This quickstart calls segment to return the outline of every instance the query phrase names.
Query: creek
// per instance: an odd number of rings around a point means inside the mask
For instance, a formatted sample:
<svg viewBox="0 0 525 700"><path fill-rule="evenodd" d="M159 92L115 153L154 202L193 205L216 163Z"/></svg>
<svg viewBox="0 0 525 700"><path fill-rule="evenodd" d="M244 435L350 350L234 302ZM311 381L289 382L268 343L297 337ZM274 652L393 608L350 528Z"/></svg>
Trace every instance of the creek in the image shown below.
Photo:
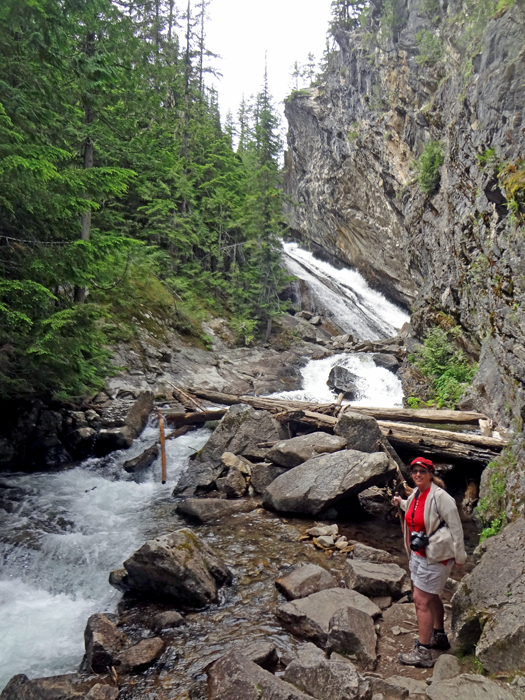
<svg viewBox="0 0 525 700"><path fill-rule="evenodd" d="M159 461L138 478L125 473L121 464L141 452L159 438L155 419L128 451L100 459L90 458L75 468L49 473L0 475L0 556L0 690L16 672L36 677L76 671L83 655L83 632L88 616L96 612L121 612L131 631L140 636L146 617L164 608L160 605L127 608L126 600L108 584L108 575L148 539L188 524L175 514L172 489L188 463L188 456L203 446L211 432L204 428L167 443L168 483L161 486ZM270 637L282 651L295 646L295 641L277 622L272 611L278 596L272 581L300 561L312 561L332 570L339 577L344 558L342 554L327 560L326 555L297 540L308 525L306 521L282 518L260 510L211 526L200 526L195 529L224 559L237 576L234 585L223 590L221 604L186 616L186 625L177 631L156 668L156 675L143 674L137 682L142 691L163 688L171 698L184 698L189 677L197 678L208 662L245 637ZM287 258L298 263L297 275L311 285L312 269L316 269L316 294L326 299L341 328L371 340L392 335L409 317L366 286L364 280L350 270L337 270L288 243ZM370 357L344 354L309 362L303 370L303 389L285 395L322 401L334 398L325 383L332 365L343 364L359 376L360 405L395 406L403 401L399 379L385 369L376 368ZM341 533L375 546L388 546L401 555L401 541L398 529L385 532L385 523L371 521L365 524L342 524ZM346 299L344 314L330 295ZM324 275L326 291L320 290Z"/></svg>

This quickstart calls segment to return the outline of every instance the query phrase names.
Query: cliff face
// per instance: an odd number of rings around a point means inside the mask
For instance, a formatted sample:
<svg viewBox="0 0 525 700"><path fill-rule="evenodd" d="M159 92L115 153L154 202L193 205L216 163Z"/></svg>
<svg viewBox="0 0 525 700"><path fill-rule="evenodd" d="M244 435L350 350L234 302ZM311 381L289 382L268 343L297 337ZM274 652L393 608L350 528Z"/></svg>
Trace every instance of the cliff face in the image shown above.
<svg viewBox="0 0 525 700"><path fill-rule="evenodd" d="M512 215L501 174L505 165L520 168L519 158L525 158L525 0L516 0L498 13L481 16L489 2L433 0L398 0L403 29L386 40L379 0L366 28L334 33L339 47L320 86L291 96L285 108L289 124L286 189L295 203L288 212L292 230L357 268L380 289L413 309L412 326L419 338L431 327L457 328L460 343L480 365L472 390L471 403L520 436L525 412L525 219L518 195ZM439 141L444 155L439 189L430 196L421 191L412 165L430 141ZM507 485L525 495L525 472L518 468ZM421 59L425 46L415 36L427 29L434 42L424 64Z"/></svg>

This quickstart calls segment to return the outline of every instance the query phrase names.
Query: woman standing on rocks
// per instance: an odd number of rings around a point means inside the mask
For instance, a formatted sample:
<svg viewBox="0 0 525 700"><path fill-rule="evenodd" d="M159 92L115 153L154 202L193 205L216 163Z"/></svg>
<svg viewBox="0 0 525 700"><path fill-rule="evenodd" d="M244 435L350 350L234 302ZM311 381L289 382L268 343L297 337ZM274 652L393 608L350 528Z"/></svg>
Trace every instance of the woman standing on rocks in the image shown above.
<svg viewBox="0 0 525 700"><path fill-rule="evenodd" d="M462 565L466 559L462 525L455 501L444 489L444 483L435 476L435 468L431 460L418 457L411 462L411 472L416 488L406 501L396 495L393 502L405 511L404 533L406 549L410 556L409 566L414 587L413 596L418 621L419 637L412 652L399 655L399 661L406 665L430 668L434 665L431 649L447 650L450 645L444 629L444 608L440 597L453 564Z"/></svg>

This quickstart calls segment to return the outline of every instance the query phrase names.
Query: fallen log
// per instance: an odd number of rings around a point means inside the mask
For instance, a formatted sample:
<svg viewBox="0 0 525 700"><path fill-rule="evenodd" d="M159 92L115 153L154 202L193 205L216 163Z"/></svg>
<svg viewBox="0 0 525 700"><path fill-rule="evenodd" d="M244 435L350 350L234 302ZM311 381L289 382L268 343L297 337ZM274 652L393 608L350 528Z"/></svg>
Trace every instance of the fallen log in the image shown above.
<svg viewBox="0 0 525 700"><path fill-rule="evenodd" d="M157 457L159 453L159 445L154 444L140 455L132 459L125 462L123 466L124 470L129 473L136 473L149 467Z"/></svg>
<svg viewBox="0 0 525 700"><path fill-rule="evenodd" d="M200 423L204 423L208 421L219 420L224 416L228 409L224 408L220 409L207 410L189 413L175 412L168 412L164 413L164 417L167 422L171 424L182 425L188 425Z"/></svg>
<svg viewBox="0 0 525 700"><path fill-rule="evenodd" d="M168 435L166 436L165 440L170 440L175 439L184 435L188 432L198 429L196 425L186 425L173 431Z"/></svg>
<svg viewBox="0 0 525 700"><path fill-rule="evenodd" d="M345 405L344 410L371 416L379 420L419 423L438 423L443 424L452 423L478 425L479 420L488 420L485 415L472 411L455 411L444 409L414 409L369 407ZM187 390L201 398L225 405L232 405L240 403L245 403L259 410L267 410L273 413L277 413L287 410L302 410L325 414L335 414L340 407L337 402L322 404L303 401L293 401L277 398L266 397L242 396L193 388Z"/></svg>
<svg viewBox="0 0 525 700"><path fill-rule="evenodd" d="M428 428L418 426L379 420L378 423L384 435L389 438L394 437L398 439L406 438L410 440L414 439L425 438L431 440L446 440L499 451L508 445L508 441L502 438L488 437L476 434L460 433L451 431Z"/></svg>

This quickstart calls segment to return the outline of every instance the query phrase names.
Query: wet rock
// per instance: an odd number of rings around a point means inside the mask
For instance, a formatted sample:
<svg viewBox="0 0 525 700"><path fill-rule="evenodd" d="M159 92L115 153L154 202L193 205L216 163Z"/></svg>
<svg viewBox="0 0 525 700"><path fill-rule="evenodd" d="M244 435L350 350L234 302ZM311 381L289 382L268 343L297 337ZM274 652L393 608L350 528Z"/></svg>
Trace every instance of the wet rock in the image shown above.
<svg viewBox="0 0 525 700"><path fill-rule="evenodd" d="M277 607L276 614L286 628L294 634L306 638L323 647L327 646L330 620L338 610L346 608L354 608L362 611L372 617L380 616L380 609L367 598L356 592L340 588L334 589L328 589Z"/></svg>
<svg viewBox="0 0 525 700"><path fill-rule="evenodd" d="M324 653L313 644L309 643L299 649L296 659L287 666L284 676L284 680L292 684L300 690L319 700L363 700L370 698L369 683L360 676L355 667L351 663L335 659L327 659Z"/></svg>
<svg viewBox="0 0 525 700"><path fill-rule="evenodd" d="M326 526L316 526L307 530L306 529L306 534L313 536L311 537L332 536L337 536L339 530L337 524Z"/></svg>
<svg viewBox="0 0 525 700"><path fill-rule="evenodd" d="M232 651L236 651L240 653L245 657L262 668L268 669L276 665L278 661L278 655L276 646L272 643L259 639L258 640L248 641L242 643L235 647Z"/></svg>
<svg viewBox="0 0 525 700"><path fill-rule="evenodd" d="M127 673L131 671L143 670L152 664L161 654L164 648L164 643L162 639L158 637L146 639L118 654L116 661L117 669L119 673Z"/></svg>
<svg viewBox="0 0 525 700"><path fill-rule="evenodd" d="M179 627L184 624L184 617L176 611L172 610L157 614L153 619L152 625L152 629L159 633L165 629L171 629Z"/></svg>
<svg viewBox="0 0 525 700"><path fill-rule="evenodd" d="M247 493L247 482L240 470L236 467L230 467L227 472L226 476L217 479L216 482L218 491L224 494L229 498L235 499L236 498L241 498Z"/></svg>
<svg viewBox="0 0 525 700"><path fill-rule="evenodd" d="M338 584L337 580L325 569L319 566L312 564L307 564L297 568L292 572L276 580L275 585L288 599L292 600L306 597L322 590L337 588Z"/></svg>
<svg viewBox="0 0 525 700"><path fill-rule="evenodd" d="M350 588L368 596L391 596L395 599L400 598L411 590L410 580L405 570L395 564L377 563L355 559L345 562L345 584Z"/></svg>
<svg viewBox="0 0 525 700"><path fill-rule="evenodd" d="M239 404L231 407L221 420L217 428L201 451L199 457L200 462L209 462L214 465L220 465L223 453L228 452L244 456L253 461L259 461L265 458L268 449L258 447L259 443L278 441L287 437L284 430L268 411L257 411L250 406L243 404Z"/></svg>
<svg viewBox="0 0 525 700"><path fill-rule="evenodd" d="M461 673L461 666L459 660L451 654L442 654L437 659L433 670L432 683L453 678L457 676Z"/></svg>
<svg viewBox="0 0 525 700"><path fill-rule="evenodd" d="M483 676L474 674L462 674L452 679L433 682L426 691L426 696L431 700L451 700L451 698L461 698L461 700L516 700L516 696L512 692L501 685Z"/></svg>
<svg viewBox="0 0 525 700"><path fill-rule="evenodd" d="M203 463L198 460L191 460L187 469L180 478L173 491L173 496L189 496L210 491L215 488L217 479L222 469L221 465L214 465L210 462Z"/></svg>
<svg viewBox="0 0 525 700"><path fill-rule="evenodd" d="M283 467L292 468L322 453L333 453L344 449L346 445L346 439L323 432L316 432L279 442L270 449L267 455L267 459Z"/></svg>
<svg viewBox="0 0 525 700"><path fill-rule="evenodd" d="M76 429L70 433L69 438L70 445L77 456L88 456L91 452L93 448L97 434L96 430L86 425L85 427L81 427Z"/></svg>
<svg viewBox="0 0 525 700"><path fill-rule="evenodd" d="M29 680L25 674L18 674L11 678L0 695L0 700L81 700L89 695L90 690L100 685L95 678L84 680L75 674L70 674L40 678ZM116 696L112 692L102 695L96 695L97 699L114 700Z"/></svg>
<svg viewBox="0 0 525 700"><path fill-rule="evenodd" d="M112 622L103 614L95 614L89 617L84 633L85 654L83 665L87 670L98 674L107 673L111 666L115 666L117 657L124 647L127 642L127 636Z"/></svg>
<svg viewBox="0 0 525 700"><path fill-rule="evenodd" d="M110 572L109 579L109 583L115 588L120 591L124 593L128 591L128 589L125 583L127 573L126 569L122 569L114 570Z"/></svg>
<svg viewBox="0 0 525 700"><path fill-rule="evenodd" d="M117 687L97 683L93 686L85 696L85 700L116 700L119 695L119 691Z"/></svg>
<svg viewBox="0 0 525 700"><path fill-rule="evenodd" d="M236 650L219 659L208 671L208 678L209 700L311 700L311 696L306 695L289 684L273 675L245 657Z"/></svg>
<svg viewBox="0 0 525 700"><path fill-rule="evenodd" d="M330 455L324 455L310 460L279 476L267 489L262 500L266 507L281 512L289 512L308 513L314 515L326 510L339 501L356 494L374 484L386 482L394 472L394 467L384 453L367 454L353 450L346 450Z"/></svg>
<svg viewBox="0 0 525 700"><path fill-rule="evenodd" d="M176 505L176 511L181 514L195 519L201 523L211 522L234 514L250 512L256 509L261 504L251 499L244 499L236 501L214 498L189 498Z"/></svg>
<svg viewBox="0 0 525 700"><path fill-rule="evenodd" d="M154 394L150 391L144 391L139 393L135 400L116 399L109 407L103 411L101 418L102 428L98 434L95 446L97 456L103 456L115 450L129 448L133 440L140 435L153 408Z"/></svg>
<svg viewBox="0 0 525 700"><path fill-rule="evenodd" d="M270 484L279 476L284 473L288 469L266 462L261 462L253 465L251 480L251 484L253 487L256 494L262 495Z"/></svg>
<svg viewBox="0 0 525 700"><path fill-rule="evenodd" d="M347 399L351 400L356 398L358 394L358 388L356 382L358 379L357 375L351 372L345 367L340 365L336 365L331 370L327 381L327 385L339 393L343 393ZM341 349L344 347L344 343L340 345Z"/></svg>
<svg viewBox="0 0 525 700"><path fill-rule="evenodd" d="M382 442L382 434L379 428L377 421L372 417L346 411L339 418L334 427L334 434L342 437L347 440L347 448L354 450L359 450L360 452L371 453L377 450L377 442Z"/></svg>
<svg viewBox="0 0 525 700"><path fill-rule="evenodd" d="M151 466L159 454L159 446L156 443L141 454L134 458L125 462L122 469L129 473L136 473L145 470Z"/></svg>
<svg viewBox="0 0 525 700"><path fill-rule="evenodd" d="M218 600L218 587L231 581L232 577L231 573L221 559L201 540L190 529L182 529L147 542L123 564L128 574L120 579L120 584L128 590L155 597L171 598L182 604L199 608Z"/></svg>
<svg viewBox="0 0 525 700"><path fill-rule="evenodd" d="M393 563L394 557L388 552L384 550L374 548L360 543L355 543L353 550L353 558L378 563Z"/></svg>
<svg viewBox="0 0 525 700"><path fill-rule="evenodd" d="M475 569L463 579L452 599L452 625L459 647L467 652L476 644L476 655L487 670L493 673L518 671L523 668L525 651L525 520L520 518L505 528L500 535L487 539L483 544L484 553Z"/></svg>
<svg viewBox="0 0 525 700"><path fill-rule="evenodd" d="M401 366L401 364L397 358L393 355L379 353L373 355L372 358L376 366L387 369L395 374Z"/></svg>
<svg viewBox="0 0 525 700"><path fill-rule="evenodd" d="M377 637L372 617L368 614L361 610L347 607L336 611L329 622L328 639L328 647L333 650L345 655L355 655L364 668L373 670L376 662L376 653Z"/></svg>

